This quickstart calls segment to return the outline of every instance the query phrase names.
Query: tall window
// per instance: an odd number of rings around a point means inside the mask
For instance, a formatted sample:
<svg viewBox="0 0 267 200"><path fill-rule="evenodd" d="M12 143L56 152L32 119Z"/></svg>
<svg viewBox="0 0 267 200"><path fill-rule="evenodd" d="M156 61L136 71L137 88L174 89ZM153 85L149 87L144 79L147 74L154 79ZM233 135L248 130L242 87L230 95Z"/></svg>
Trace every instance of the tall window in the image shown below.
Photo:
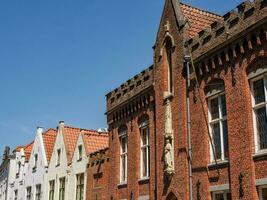
<svg viewBox="0 0 267 200"><path fill-rule="evenodd" d="M76 177L77 182L76 189L76 200L82 200L84 199L83 194L84 196L84 175L83 173L81 174L77 174Z"/></svg>
<svg viewBox="0 0 267 200"><path fill-rule="evenodd" d="M82 158L82 145L79 145L78 148L78 160L81 160Z"/></svg>
<svg viewBox="0 0 267 200"><path fill-rule="evenodd" d="M60 179L59 182L60 180L59 194L59 200L64 200L65 194L65 177L61 178Z"/></svg>
<svg viewBox="0 0 267 200"><path fill-rule="evenodd" d="M54 196L55 186L55 182L56 181L53 180L49 181L49 200L54 200Z"/></svg>
<svg viewBox="0 0 267 200"><path fill-rule="evenodd" d="M37 186L36 184L36 189L35 200L41 200L41 186L39 183Z"/></svg>
<svg viewBox="0 0 267 200"><path fill-rule="evenodd" d="M18 190L15 190L14 193L14 200L18 200Z"/></svg>
<svg viewBox="0 0 267 200"><path fill-rule="evenodd" d="M220 191L218 192L214 192L212 195L212 200L229 200L233 199L231 197L231 193L228 191Z"/></svg>
<svg viewBox="0 0 267 200"><path fill-rule="evenodd" d="M252 99L253 105L253 112L255 136L255 141L256 151L265 150L267 149L267 118L266 109L267 101L266 94L267 96L266 87L267 82L266 77L263 77L263 76L256 79L252 80L251 88L252 92L253 100Z"/></svg>
<svg viewBox="0 0 267 200"><path fill-rule="evenodd" d="M31 200L32 192L32 188L31 187L27 187L26 192L26 200Z"/></svg>
<svg viewBox="0 0 267 200"><path fill-rule="evenodd" d="M61 165L60 164L61 154L61 149L57 149L57 166Z"/></svg>
<svg viewBox="0 0 267 200"><path fill-rule="evenodd" d="M217 160L222 161L227 159L228 157L228 130L227 121L226 102L225 95L223 94L218 94L208 99L210 100L209 101L209 122L210 130L213 142L215 152L215 156L211 150L212 154L212 161Z"/></svg>
<svg viewBox="0 0 267 200"><path fill-rule="evenodd" d="M146 118L146 120L142 121L140 125L140 129L141 145L140 165L141 174L141 178L145 178L149 177L149 168L150 156L149 139L149 122Z"/></svg>
<svg viewBox="0 0 267 200"><path fill-rule="evenodd" d="M127 134L126 129L122 129L119 134L120 144L120 183L124 183L127 182Z"/></svg>
<svg viewBox="0 0 267 200"><path fill-rule="evenodd" d="M20 160L17 164L17 168L16 177L18 177L20 173L21 168L21 164Z"/></svg>
<svg viewBox="0 0 267 200"><path fill-rule="evenodd" d="M168 91L172 93L173 91L173 82L172 67L172 42L170 38L167 38L166 43L165 50L166 48L166 54L168 66Z"/></svg>
<svg viewBox="0 0 267 200"><path fill-rule="evenodd" d="M267 198L267 185L260 187L259 188L259 200L266 200Z"/></svg>

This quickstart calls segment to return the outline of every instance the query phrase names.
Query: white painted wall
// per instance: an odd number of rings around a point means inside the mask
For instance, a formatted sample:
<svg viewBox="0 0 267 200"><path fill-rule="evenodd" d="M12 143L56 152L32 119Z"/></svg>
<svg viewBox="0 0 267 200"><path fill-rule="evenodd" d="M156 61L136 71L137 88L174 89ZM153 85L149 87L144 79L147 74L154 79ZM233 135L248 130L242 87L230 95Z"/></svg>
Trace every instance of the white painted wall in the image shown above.
<svg viewBox="0 0 267 200"><path fill-rule="evenodd" d="M48 170L46 182L46 199L48 200L49 198L49 189L50 189L49 185L49 181L54 180L55 180L55 189L54 200L59 199L59 179L63 177L66 177L66 189L65 197L69 196L71 192L68 189L68 185L69 179L68 177L70 173L69 170L70 166L68 166L68 164L66 152L63 135L59 128L57 135L52 155L49 165ZM61 165L57 166L57 150L61 148L61 155L60 164Z"/></svg>
<svg viewBox="0 0 267 200"><path fill-rule="evenodd" d="M27 187L31 187L32 199L35 199L36 191L36 185L40 184L41 186L41 199L45 200L46 184L46 179L48 164L45 149L42 133L43 133L43 129L38 127L37 131L33 146L31 155L26 169L25 180L25 188L24 186L25 194L25 198L26 196L26 189ZM35 161L35 154L38 155L38 156L36 168L34 171Z"/></svg>

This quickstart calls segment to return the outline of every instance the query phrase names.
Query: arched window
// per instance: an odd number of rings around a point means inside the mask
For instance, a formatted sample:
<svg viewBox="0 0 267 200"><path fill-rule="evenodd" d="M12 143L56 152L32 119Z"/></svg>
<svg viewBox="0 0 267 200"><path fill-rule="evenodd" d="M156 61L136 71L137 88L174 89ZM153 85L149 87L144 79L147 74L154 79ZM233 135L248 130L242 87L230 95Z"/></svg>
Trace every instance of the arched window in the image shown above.
<svg viewBox="0 0 267 200"><path fill-rule="evenodd" d="M256 153L267 149L267 111L266 113L267 105L267 63L266 59L260 59L252 65L254 66L249 68L248 68L247 72L250 83L250 87L252 99L253 121L254 130L255 146Z"/></svg>
<svg viewBox="0 0 267 200"><path fill-rule="evenodd" d="M227 120L226 101L224 85L223 81L219 79L212 81L208 83L205 89L205 93L208 101L209 121L209 126L212 139L212 143L213 147L211 145L211 161L214 162L215 160L219 161L223 161L228 159L228 129ZM214 150L215 152L212 151Z"/></svg>
<svg viewBox="0 0 267 200"><path fill-rule="evenodd" d="M167 37L166 40L165 48L167 61L168 78L168 92L172 93L173 91L173 76L172 74L173 72L172 67L173 69L172 62L172 51L173 47L171 38L169 37Z"/></svg>
<svg viewBox="0 0 267 200"><path fill-rule="evenodd" d="M124 128L120 128L119 131L120 149L120 183L126 183L127 181L127 131L126 127L122 127Z"/></svg>
<svg viewBox="0 0 267 200"><path fill-rule="evenodd" d="M149 177L150 165L150 155L149 136L149 121L148 117L145 117L141 119L139 123L140 131L140 178L147 178Z"/></svg>

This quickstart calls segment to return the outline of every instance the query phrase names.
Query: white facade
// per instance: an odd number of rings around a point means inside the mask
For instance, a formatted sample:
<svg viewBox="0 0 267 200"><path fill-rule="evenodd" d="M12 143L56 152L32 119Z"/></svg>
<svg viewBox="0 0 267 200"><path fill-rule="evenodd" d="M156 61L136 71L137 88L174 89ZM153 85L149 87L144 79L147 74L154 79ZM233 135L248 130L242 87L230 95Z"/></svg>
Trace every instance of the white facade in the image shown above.
<svg viewBox="0 0 267 200"><path fill-rule="evenodd" d="M15 165L10 168L15 169L15 175L14 180L10 181L10 196L8 200L16 200L14 199L20 200L24 200L25 198L25 178L26 170L28 166L28 163L26 159L24 148L22 148L14 152L15 156L15 160L14 164Z"/></svg>
<svg viewBox="0 0 267 200"><path fill-rule="evenodd" d="M50 185L51 181L54 181L53 198L55 200L59 199L59 182L60 178L66 178L65 191L65 197L67 197L71 195L71 193L68 186L69 179L68 178L70 174L70 167L68 164L67 154L65 145L64 141L64 137L62 131L63 126L59 127L54 147L51 159L49 164L47 178L46 185L47 189L46 194L46 199L48 200L49 199L49 195L51 192L51 187Z"/></svg>
<svg viewBox="0 0 267 200"><path fill-rule="evenodd" d="M36 196L37 191L36 190L36 186L39 185L41 186L41 199L44 199L46 189L46 185L45 184L48 165L43 138L42 133L43 135L43 130L42 128L38 128L33 146L31 155L26 169L24 170L26 171L25 178L25 185L24 190L25 192L24 199L28 199L26 198L27 194L29 199L37 199ZM28 194L27 193L28 190Z"/></svg>
<svg viewBox="0 0 267 200"><path fill-rule="evenodd" d="M0 167L0 200L9 200L10 198L11 193L10 182L12 182L15 178L15 160L13 156L11 155L9 155L9 151L4 153L6 153L3 158L3 161Z"/></svg>

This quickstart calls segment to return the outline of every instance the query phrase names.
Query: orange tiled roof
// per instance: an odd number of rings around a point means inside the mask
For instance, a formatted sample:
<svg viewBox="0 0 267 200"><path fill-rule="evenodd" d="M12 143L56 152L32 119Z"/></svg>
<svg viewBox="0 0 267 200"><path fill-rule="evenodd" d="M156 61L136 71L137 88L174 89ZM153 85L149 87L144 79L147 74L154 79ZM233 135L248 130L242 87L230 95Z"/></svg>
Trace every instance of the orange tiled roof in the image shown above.
<svg viewBox="0 0 267 200"><path fill-rule="evenodd" d="M32 142L25 146L24 148L25 160L28 161L29 161L29 160L32 150L34 142L32 140Z"/></svg>
<svg viewBox="0 0 267 200"><path fill-rule="evenodd" d="M51 158L55 142L57 133L57 131L53 129L49 129L44 133L42 135L43 139L46 153L46 155L48 163L49 163Z"/></svg>
<svg viewBox="0 0 267 200"><path fill-rule="evenodd" d="M23 148L25 147L23 146L17 146L14 150L13 152L18 152Z"/></svg>
<svg viewBox="0 0 267 200"><path fill-rule="evenodd" d="M94 152L108 147L109 139L109 137L107 133L105 132L84 132L83 135L84 143L87 155L88 155Z"/></svg>
<svg viewBox="0 0 267 200"><path fill-rule="evenodd" d="M193 7L189 5L182 3L180 3L181 10L183 14L188 21L190 26L188 35L190 39L197 35L200 31L205 29L206 28L210 27L211 24L216 21L223 21L223 17L219 15Z"/></svg>

